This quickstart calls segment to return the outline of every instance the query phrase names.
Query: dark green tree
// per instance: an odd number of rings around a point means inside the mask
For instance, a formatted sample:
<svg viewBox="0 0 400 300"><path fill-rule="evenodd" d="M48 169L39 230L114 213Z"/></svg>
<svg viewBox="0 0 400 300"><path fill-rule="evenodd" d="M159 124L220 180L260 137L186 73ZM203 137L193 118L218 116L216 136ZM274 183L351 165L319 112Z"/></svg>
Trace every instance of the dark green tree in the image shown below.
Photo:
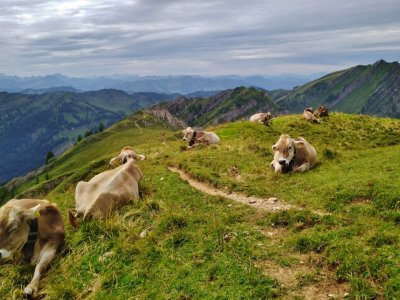
<svg viewBox="0 0 400 300"><path fill-rule="evenodd" d="M84 136L85 138L90 136L94 133L90 130L89 130L85 132Z"/></svg>
<svg viewBox="0 0 400 300"><path fill-rule="evenodd" d="M105 126L103 126L105 125L101 122L98 127L98 131L99 133L103 131L104 131Z"/></svg>
<svg viewBox="0 0 400 300"><path fill-rule="evenodd" d="M55 156L53 152L52 151L48 151L47 155L46 156L46 160L45 161L47 165L52 157L53 158Z"/></svg>

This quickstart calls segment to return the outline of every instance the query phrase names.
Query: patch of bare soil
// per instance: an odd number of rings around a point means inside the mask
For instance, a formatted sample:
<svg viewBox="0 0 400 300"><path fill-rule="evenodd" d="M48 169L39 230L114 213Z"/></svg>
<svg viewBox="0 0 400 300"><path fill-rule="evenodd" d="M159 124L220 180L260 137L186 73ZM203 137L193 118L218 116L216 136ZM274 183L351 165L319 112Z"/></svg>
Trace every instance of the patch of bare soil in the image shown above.
<svg viewBox="0 0 400 300"><path fill-rule="evenodd" d="M286 298L288 299L299 298L320 300L337 299L345 299L348 295L350 288L348 282L338 283L334 277L334 273L325 268L321 268L312 265L312 262L309 257L301 257L297 265L285 266L281 266L273 262L265 262L263 265L263 271L265 275L275 278L280 284Z"/></svg>
<svg viewBox="0 0 400 300"><path fill-rule="evenodd" d="M256 266L261 269L265 275L276 279L280 285L283 299L309 299L313 300L338 299L347 299L350 289L348 282L339 283L335 278L335 273L327 267L324 258L320 255L315 253L309 254L288 253L286 258L293 262L288 266L283 266L272 260L266 260L256 263ZM278 227L272 227L270 228L256 228L262 233L270 238L270 245L275 245L279 247L283 242L286 229Z"/></svg>

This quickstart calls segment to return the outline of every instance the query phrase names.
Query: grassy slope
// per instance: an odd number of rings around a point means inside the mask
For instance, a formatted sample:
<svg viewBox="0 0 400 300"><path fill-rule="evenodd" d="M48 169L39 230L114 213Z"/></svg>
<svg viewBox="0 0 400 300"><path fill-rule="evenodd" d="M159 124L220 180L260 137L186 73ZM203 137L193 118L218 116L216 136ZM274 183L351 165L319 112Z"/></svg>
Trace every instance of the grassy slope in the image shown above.
<svg viewBox="0 0 400 300"><path fill-rule="evenodd" d="M71 299L87 297L91 299L158 298L190 299L205 298L236 299L255 299L302 294L302 290L323 280L321 274L329 269L337 280L351 283L351 297L373 298L378 295L394 298L399 296L400 275L399 270L399 174L394 163L400 159L400 122L396 120L334 114L320 125L307 124L297 115L276 118L270 128L246 122L227 123L214 128L222 140L221 145L184 151L174 132L167 131L167 145L163 145L160 133L166 129L160 126L140 132L133 122L149 116L143 115L126 120L103 133L79 144L54 163L48 175L53 179L64 175L68 177L45 196L59 204L66 216L67 209L74 207L74 188L77 181L90 178L95 174L108 168L107 162L122 146L131 145L140 153L147 154L147 160L138 163L145 175L141 183L142 200L121 210L115 217L103 222L88 222L75 232L67 225L67 243L63 256L55 262L43 281L41 290L51 299ZM265 197L276 196L288 202L305 206L307 210L271 213L263 212L222 199L200 194L165 168L168 164L179 165L197 178L228 189ZM272 157L270 148L282 132L295 136L302 135L317 147L322 162L309 173L275 176L268 167ZM33 269L23 264L18 265L4 264L1 272L0 298L9 298L18 294L31 277ZM300 266L301 260L306 260L309 269L298 274L295 286L285 288L278 284L279 278L269 268L273 265L294 270ZM319 209L330 211L332 215L318 216L307 209ZM47 193L43 177L35 188L38 192ZM240 177L230 175L229 169L235 165L240 170ZM142 239L137 236L143 229L149 229L148 235ZM279 231L278 239L264 232ZM32 187L35 182L28 182L19 191Z"/></svg>
<svg viewBox="0 0 400 300"><path fill-rule="evenodd" d="M358 66L329 74L321 78L306 84L299 88L294 90L289 94L278 99L278 104L284 106L292 112L301 112L304 108L309 106L316 107L323 104L329 106L332 110L350 113L364 113L385 116L397 116L397 106L393 104L393 109L387 107L386 103L396 103L398 98L398 93L393 93L398 85L398 80L399 68L398 63L388 63L383 61L379 61L372 65Z"/></svg>

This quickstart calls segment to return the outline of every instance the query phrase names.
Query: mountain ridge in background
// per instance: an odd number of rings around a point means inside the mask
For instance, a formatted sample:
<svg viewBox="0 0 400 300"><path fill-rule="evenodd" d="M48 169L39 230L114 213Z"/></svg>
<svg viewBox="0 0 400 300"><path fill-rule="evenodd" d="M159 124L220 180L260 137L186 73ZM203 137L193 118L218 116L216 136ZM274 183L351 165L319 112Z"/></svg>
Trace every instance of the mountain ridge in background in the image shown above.
<svg viewBox="0 0 400 300"><path fill-rule="evenodd" d="M234 89L229 89L216 94L207 98L200 97L191 99L184 97L180 97L175 100L158 104L153 108L163 108L167 110L173 115L182 120L191 126L205 126L213 124L217 124L241 119L248 118L253 114L262 111L270 111L275 114L279 111L279 107L275 103L266 91L254 88L239 87Z"/></svg>
<svg viewBox="0 0 400 300"><path fill-rule="evenodd" d="M400 118L400 64L397 62L389 63L383 60L379 60L373 64L367 65L360 65L344 70L339 71L332 73L294 89L288 94L277 99L277 103L291 112L301 113L305 107L316 107L320 105L325 105L332 110L349 113L357 113Z"/></svg>
<svg viewBox="0 0 400 300"><path fill-rule="evenodd" d="M104 89L116 89L123 90L129 93L138 92L152 92L172 94L175 93L188 94L200 91L210 91L230 89L239 86L254 86L270 90L282 88L289 89L319 77L317 74L301 76L290 75L270 76L197 76L190 75L162 76L146 76L122 75L91 77L79 78L66 76L61 74L57 74L42 76L21 77L15 76L8 76L4 74L0 74L0 91L13 92L18 92L36 90L40 91L57 87L66 87L84 91L90 91Z"/></svg>

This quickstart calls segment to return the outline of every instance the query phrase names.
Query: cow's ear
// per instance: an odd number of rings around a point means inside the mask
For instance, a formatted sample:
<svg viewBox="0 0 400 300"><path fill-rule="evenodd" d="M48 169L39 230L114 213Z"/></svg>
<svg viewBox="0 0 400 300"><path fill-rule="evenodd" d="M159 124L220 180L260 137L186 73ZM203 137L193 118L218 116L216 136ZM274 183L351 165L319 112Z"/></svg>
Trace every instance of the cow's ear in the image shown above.
<svg viewBox="0 0 400 300"><path fill-rule="evenodd" d="M277 145L276 144L272 146L272 150L275 151L279 150L278 149Z"/></svg>
<svg viewBox="0 0 400 300"><path fill-rule="evenodd" d="M182 134L185 134L186 130L182 130Z"/></svg>
<svg viewBox="0 0 400 300"><path fill-rule="evenodd" d="M37 205L27 210L23 213L25 220L32 220L38 217L40 206L40 204Z"/></svg>
<svg viewBox="0 0 400 300"><path fill-rule="evenodd" d="M299 148L304 148L305 147L305 143L302 141L294 141L295 143L295 147L301 149Z"/></svg>
<svg viewBox="0 0 400 300"><path fill-rule="evenodd" d="M12 220L17 220L19 221L21 217L21 212L19 208L15 207L11 207L9 217L10 222Z"/></svg>
<svg viewBox="0 0 400 300"><path fill-rule="evenodd" d="M145 156L143 155L137 155L137 159L138 158L141 160L145 160Z"/></svg>
<svg viewBox="0 0 400 300"><path fill-rule="evenodd" d="M119 156L112 158L109 163L111 166L116 166L118 163Z"/></svg>

